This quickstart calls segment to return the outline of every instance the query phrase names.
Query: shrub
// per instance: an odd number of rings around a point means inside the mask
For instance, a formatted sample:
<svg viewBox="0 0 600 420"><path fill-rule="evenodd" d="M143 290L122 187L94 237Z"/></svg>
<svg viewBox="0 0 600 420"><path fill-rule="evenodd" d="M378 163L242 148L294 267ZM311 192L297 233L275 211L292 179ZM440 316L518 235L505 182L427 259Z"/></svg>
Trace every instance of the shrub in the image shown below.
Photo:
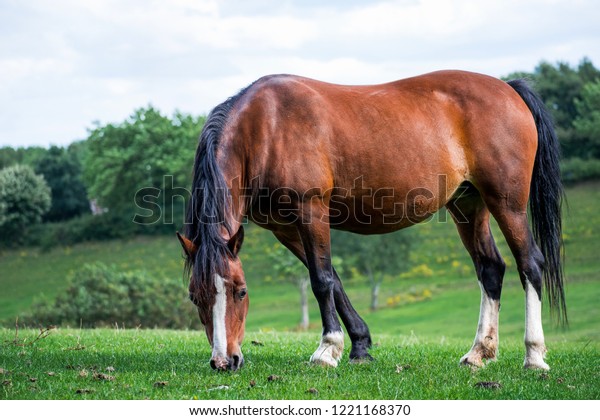
<svg viewBox="0 0 600 420"><path fill-rule="evenodd" d="M189 328L196 322L198 317L193 305L189 300L186 287L181 280L153 278L142 272L121 272L100 263L85 266L73 274L67 289L52 302L39 297L34 303L32 313L23 317L20 322L30 325L54 325L92 327L112 326L117 325L129 328L139 327L146 328Z"/></svg>
<svg viewBox="0 0 600 420"><path fill-rule="evenodd" d="M600 160L596 159L592 159L586 160L578 158L574 158L570 159L566 159L561 162L561 169L563 181L566 183L573 183L597 179L600 179Z"/></svg>
<svg viewBox="0 0 600 420"><path fill-rule="evenodd" d="M24 233L22 242L34 246L38 246L43 250L49 250L56 246L66 246L89 241L101 241L128 238L138 235L148 235L171 234L178 230L177 226L160 224L149 226L136 224L128 220L126 215L116 212L109 212L99 215L83 215L66 221L41 224L34 226Z"/></svg>
<svg viewBox="0 0 600 420"><path fill-rule="evenodd" d="M43 177L36 175L30 167L21 165L16 165L0 170L0 236L5 243L16 243L22 235L22 231L32 225L40 222L43 215L49 210L51 202L50 190Z"/></svg>

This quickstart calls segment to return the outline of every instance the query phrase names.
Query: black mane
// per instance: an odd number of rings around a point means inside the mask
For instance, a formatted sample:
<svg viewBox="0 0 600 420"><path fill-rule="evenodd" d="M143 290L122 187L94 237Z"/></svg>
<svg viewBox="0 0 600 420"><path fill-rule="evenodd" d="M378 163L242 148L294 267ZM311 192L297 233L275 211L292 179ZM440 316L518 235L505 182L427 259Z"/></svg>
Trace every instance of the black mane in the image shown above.
<svg viewBox="0 0 600 420"><path fill-rule="evenodd" d="M193 280L196 287L201 286L206 279L212 279L214 273L225 275L227 270L227 257L230 253L226 243L221 234L223 226L231 234L231 229L225 216L230 208L230 196L226 181L217 163L216 154L220 139L232 108L252 84L214 108L209 115L201 132L195 158L191 196L191 200L188 205L185 224L185 236L197 246L197 252L195 256L186 256L186 271L193 274Z"/></svg>

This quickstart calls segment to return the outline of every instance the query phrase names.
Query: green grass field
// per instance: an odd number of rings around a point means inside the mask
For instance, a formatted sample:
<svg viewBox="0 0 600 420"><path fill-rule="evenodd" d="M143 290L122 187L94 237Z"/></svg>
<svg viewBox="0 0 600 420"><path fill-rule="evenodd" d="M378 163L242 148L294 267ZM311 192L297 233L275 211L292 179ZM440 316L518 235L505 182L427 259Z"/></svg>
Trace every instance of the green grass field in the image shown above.
<svg viewBox="0 0 600 420"><path fill-rule="evenodd" d="M84 330L63 329L54 331L47 337L33 342L38 334L31 330L21 332L15 344L13 331L1 329L0 378L0 399L351 399L598 399L600 395L600 381L597 363L600 354L597 347L582 343L561 343L555 345L548 358L553 370L547 373L522 370L523 348L518 342L505 343L499 360L477 370L459 366L458 360L465 350L463 341L434 342L414 336L380 336L372 352L376 360L368 364L349 364L346 355L339 367L334 369L311 365L307 359L319 343L316 334L298 333L249 333L245 350L246 364L241 371L218 373L212 371L207 362L210 353L202 333L153 330ZM491 388L482 387L481 383L486 383Z"/></svg>
<svg viewBox="0 0 600 420"><path fill-rule="evenodd" d="M222 375L211 372L207 362L211 351L202 331L186 332L60 329L31 345L14 345L14 329L1 330L0 363L3 398L308 398L565 398L598 398L600 383L598 364L600 349L600 212L600 184L594 183L569 188L565 220L566 268L570 329L554 328L545 309L545 330L551 368L549 375L523 371L524 294L507 247L495 228L495 235L508 266L500 316L500 359L476 373L458 366L458 359L468 350L476 329L479 305L479 290L470 261L451 222L441 223L438 218L414 228L422 238L411 254L414 270L408 275L386 278L382 287L379 311L369 312L369 289L362 281L346 281L347 293L373 333L375 363L356 366L343 362L337 370L309 366L307 361L318 344L320 325L316 303L311 299L311 327L308 333L294 333L299 319L298 293L292 285L272 279L264 249L274 240L268 232L251 226L242 254L251 300L244 351L247 365L240 373ZM142 238L121 242L88 243L72 247L60 247L44 253L33 247L0 254L0 319L13 323L18 315L28 310L37 295L52 299L65 288L68 276L87 262L101 261L123 270L143 269L154 276L182 278L182 256L175 237ZM500 389L481 389L474 386L479 381L501 382ZM27 330L19 332L19 338L31 340L38 332ZM114 376L114 380L94 379L94 372ZM396 364L411 366L396 374ZM250 341L259 340L264 346L251 346ZM269 374L281 377L275 381L267 381ZM76 395L78 388L94 391ZM182 294L186 294L186 283L181 279ZM89 376L78 376L78 371L87 370ZM311 387L318 390L317 394L306 393ZM114 374L106 371L108 365L115 368ZM164 380L168 385L153 385Z"/></svg>

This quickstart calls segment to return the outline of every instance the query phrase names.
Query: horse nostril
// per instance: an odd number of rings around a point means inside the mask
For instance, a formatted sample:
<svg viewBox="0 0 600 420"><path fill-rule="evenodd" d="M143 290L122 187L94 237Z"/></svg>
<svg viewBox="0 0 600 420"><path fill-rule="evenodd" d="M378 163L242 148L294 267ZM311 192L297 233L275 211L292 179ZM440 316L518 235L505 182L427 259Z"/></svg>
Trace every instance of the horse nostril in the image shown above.
<svg viewBox="0 0 600 420"><path fill-rule="evenodd" d="M219 371L225 371L229 369L231 364L231 362L227 359L211 359L210 361L210 365L212 369Z"/></svg>
<svg viewBox="0 0 600 420"><path fill-rule="evenodd" d="M222 371L232 370L234 371L242 367L244 363L243 355L236 354L231 356L231 358L227 357L228 358L214 358L210 360L210 365L213 370Z"/></svg>
<svg viewBox="0 0 600 420"><path fill-rule="evenodd" d="M232 357L232 361L231 366L232 370L236 370L242 367L244 363L243 357L242 357L239 355L233 355Z"/></svg>

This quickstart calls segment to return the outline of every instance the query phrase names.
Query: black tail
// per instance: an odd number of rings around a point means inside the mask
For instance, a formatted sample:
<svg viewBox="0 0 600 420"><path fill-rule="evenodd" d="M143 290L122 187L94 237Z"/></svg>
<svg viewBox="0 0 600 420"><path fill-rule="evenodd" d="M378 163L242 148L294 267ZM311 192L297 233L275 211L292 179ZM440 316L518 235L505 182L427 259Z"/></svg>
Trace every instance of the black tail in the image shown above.
<svg viewBox="0 0 600 420"><path fill-rule="evenodd" d="M521 97L530 109L536 123L538 135L538 147L534 165L530 194L529 205L534 237L545 259L545 264L543 276L544 285L551 311L561 325L568 324L563 282L564 274L562 264L562 226L561 213L562 201L564 193L561 180L559 163L560 155L560 148L558 139L554 129L552 117L541 99L529 86L524 80L513 80L508 83Z"/></svg>

